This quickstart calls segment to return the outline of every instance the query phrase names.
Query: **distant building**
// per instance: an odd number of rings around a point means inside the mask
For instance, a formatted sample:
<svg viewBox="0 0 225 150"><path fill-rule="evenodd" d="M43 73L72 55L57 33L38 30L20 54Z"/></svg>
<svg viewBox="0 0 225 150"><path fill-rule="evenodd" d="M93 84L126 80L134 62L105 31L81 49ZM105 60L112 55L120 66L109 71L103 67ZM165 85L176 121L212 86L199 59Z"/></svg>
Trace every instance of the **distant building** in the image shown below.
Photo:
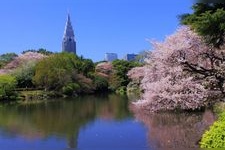
<svg viewBox="0 0 225 150"><path fill-rule="evenodd" d="M126 54L124 58L124 60L129 61L135 61L136 60L138 55L136 54Z"/></svg>
<svg viewBox="0 0 225 150"><path fill-rule="evenodd" d="M118 59L118 57L116 53L106 53L105 56L105 61L111 62L117 59Z"/></svg>
<svg viewBox="0 0 225 150"><path fill-rule="evenodd" d="M76 43L75 39L74 32L71 21L70 20L70 15L68 14L67 20L64 33L63 37L62 46L62 51L68 52L72 52L72 53L76 54Z"/></svg>

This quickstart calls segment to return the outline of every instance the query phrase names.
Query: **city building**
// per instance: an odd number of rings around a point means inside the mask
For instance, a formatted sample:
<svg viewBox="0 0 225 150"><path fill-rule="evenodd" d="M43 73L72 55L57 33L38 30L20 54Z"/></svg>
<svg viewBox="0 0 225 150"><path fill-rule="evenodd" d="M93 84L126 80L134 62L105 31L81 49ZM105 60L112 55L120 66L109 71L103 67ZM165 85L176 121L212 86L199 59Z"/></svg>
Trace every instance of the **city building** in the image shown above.
<svg viewBox="0 0 225 150"><path fill-rule="evenodd" d="M124 58L124 60L129 61L135 61L136 60L138 55L136 54L126 54Z"/></svg>
<svg viewBox="0 0 225 150"><path fill-rule="evenodd" d="M111 62L117 59L118 59L118 57L116 53L106 53L105 56L105 61Z"/></svg>
<svg viewBox="0 0 225 150"><path fill-rule="evenodd" d="M68 52L72 52L72 53L76 54L76 43L75 39L74 32L70 18L70 15L68 14L67 20L64 32L62 44L62 51Z"/></svg>

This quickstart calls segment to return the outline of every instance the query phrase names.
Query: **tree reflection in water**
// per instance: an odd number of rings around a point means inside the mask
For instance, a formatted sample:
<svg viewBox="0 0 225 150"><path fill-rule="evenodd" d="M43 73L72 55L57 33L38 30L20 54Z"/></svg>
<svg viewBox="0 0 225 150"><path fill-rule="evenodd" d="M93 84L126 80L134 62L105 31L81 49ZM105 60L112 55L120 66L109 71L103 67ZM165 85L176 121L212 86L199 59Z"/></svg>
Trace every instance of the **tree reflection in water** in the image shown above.
<svg viewBox="0 0 225 150"><path fill-rule="evenodd" d="M32 141L48 141L48 139L55 139L63 144L60 146L71 148L77 148L79 140L78 140L81 129L88 128L97 120L110 120L109 123L118 125L117 121L119 122L128 119L133 118L128 108L129 103L126 97L122 97L114 95L108 95L106 96L88 96L65 100L58 100L50 102L43 102L38 104L16 105L2 106L0 109L0 138L5 138L16 145L16 138ZM138 110L131 106L135 118L144 123L148 130L148 144L150 148L154 149L178 148L176 149L193 148L197 148L202 134L214 120L214 115L209 109L204 112L185 113L168 113L146 114ZM137 140L136 145L145 147L147 142L145 140L143 143L138 141L137 137L144 137L146 130L140 130L131 124L124 124L126 128L137 131L144 131L144 133L132 132L136 135L129 135L137 138L130 138L131 142L124 139L120 142L125 142L132 146L132 140ZM26 141L22 143L22 149L26 147ZM58 143L54 141L53 143L58 147ZM40 142L39 148L43 147ZM99 130L101 130L101 126L99 126ZM131 134L131 131L126 133ZM125 145L123 144L117 144L118 145ZM112 132L116 132L114 129ZM111 132L107 132L108 135Z"/></svg>
<svg viewBox="0 0 225 150"><path fill-rule="evenodd" d="M77 140L79 133L80 128L84 127L89 123L93 121L97 118L118 120L130 117L130 114L127 105L128 102L126 98L121 97L114 95L108 95L106 96L91 96L79 97L74 99L62 100L58 100L50 102L44 102L36 104L33 104L6 106L1 107L0 112L0 127L1 135L11 137L15 137L19 136L26 139L30 140L37 139L46 139L50 137L56 137L60 139L66 139L69 148L77 148Z"/></svg>
<svg viewBox="0 0 225 150"><path fill-rule="evenodd" d="M198 144L200 139L205 130L214 122L215 118L214 113L210 110L206 110L203 112L181 112L177 113L173 112L155 113L147 113L142 111L138 109L131 105L130 109L134 112L136 119L144 123L144 124L148 129L148 140L149 146L153 149L165 150L166 149L187 149L191 148L198 149L199 145Z"/></svg>

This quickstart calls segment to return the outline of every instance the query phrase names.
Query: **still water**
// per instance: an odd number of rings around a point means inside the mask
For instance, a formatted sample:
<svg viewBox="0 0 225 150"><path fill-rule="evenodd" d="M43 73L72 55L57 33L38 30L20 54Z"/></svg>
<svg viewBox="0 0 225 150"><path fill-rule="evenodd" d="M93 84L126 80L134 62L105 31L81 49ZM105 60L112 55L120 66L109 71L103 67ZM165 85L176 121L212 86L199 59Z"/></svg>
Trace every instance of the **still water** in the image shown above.
<svg viewBox="0 0 225 150"><path fill-rule="evenodd" d="M105 96L87 96L70 99L58 100L53 100L34 104L10 105L0 107L0 149L4 149L39 150L82 149L141 149L152 150L172 148L198 148L198 142L202 134L214 120L213 113L209 110L204 112L186 113L171 113L145 114L139 110L135 110L130 104L129 100L125 97L114 95L109 95Z"/></svg>

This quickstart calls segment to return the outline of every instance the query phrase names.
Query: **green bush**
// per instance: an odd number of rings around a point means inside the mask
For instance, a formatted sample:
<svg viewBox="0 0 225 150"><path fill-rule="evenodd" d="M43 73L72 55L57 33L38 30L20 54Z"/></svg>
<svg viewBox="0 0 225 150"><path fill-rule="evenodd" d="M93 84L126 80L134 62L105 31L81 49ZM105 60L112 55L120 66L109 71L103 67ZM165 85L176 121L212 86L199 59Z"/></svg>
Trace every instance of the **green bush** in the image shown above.
<svg viewBox="0 0 225 150"><path fill-rule="evenodd" d="M8 53L0 55L0 68L4 67L5 65L11 61L16 57L17 57L17 54L13 53Z"/></svg>
<svg viewBox="0 0 225 150"><path fill-rule="evenodd" d="M119 90L117 89L124 86L127 86L130 81L130 80L127 75L128 71L135 67L141 66L142 65L138 62L132 61L118 60L116 60L112 62L113 68L113 73L110 79L110 87L111 89L117 91L115 90Z"/></svg>
<svg viewBox="0 0 225 150"><path fill-rule="evenodd" d="M80 90L80 86L78 84L74 83L69 83L69 84L63 87L62 90L63 90L63 94L70 96L74 94L75 93L79 92Z"/></svg>
<svg viewBox="0 0 225 150"><path fill-rule="evenodd" d="M15 70L12 74L16 78L17 82L17 87L20 88L30 88L34 87L32 79L34 76L35 72L35 68L36 62L31 60L27 62Z"/></svg>
<svg viewBox="0 0 225 150"><path fill-rule="evenodd" d="M203 148L225 148L225 112L224 112L220 114L219 117L218 121L217 121L211 126L209 130L204 133L200 142L200 147Z"/></svg>
<svg viewBox="0 0 225 150"><path fill-rule="evenodd" d="M81 76L86 76L86 75L91 73L94 69L93 70L94 63L87 59L80 58L77 56L71 53L61 53L57 54L51 55L50 56L38 62L35 68L35 74L33 78L33 81L36 86L39 87L45 88L47 90L61 91L64 86L64 89L68 88L69 91L70 87L66 87L69 83L73 83L75 82L80 84L82 81L77 79Z"/></svg>
<svg viewBox="0 0 225 150"><path fill-rule="evenodd" d="M116 90L117 95L118 94L125 95L126 93L126 86L122 86L120 87Z"/></svg>
<svg viewBox="0 0 225 150"><path fill-rule="evenodd" d="M0 100L7 100L14 99L16 94L15 89L17 83L15 78L9 75L0 75Z"/></svg>
<svg viewBox="0 0 225 150"><path fill-rule="evenodd" d="M98 76L96 76L94 82L95 87L96 91L107 91L108 89L108 82L106 78Z"/></svg>

